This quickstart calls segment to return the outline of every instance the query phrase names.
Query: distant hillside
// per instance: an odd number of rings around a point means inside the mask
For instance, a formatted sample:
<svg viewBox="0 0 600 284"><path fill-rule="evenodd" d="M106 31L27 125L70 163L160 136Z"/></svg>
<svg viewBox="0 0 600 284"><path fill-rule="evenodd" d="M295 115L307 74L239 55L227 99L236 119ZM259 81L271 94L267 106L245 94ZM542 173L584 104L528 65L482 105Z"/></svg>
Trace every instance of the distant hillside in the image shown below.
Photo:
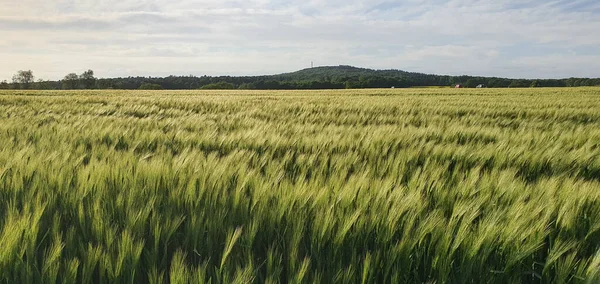
<svg viewBox="0 0 600 284"><path fill-rule="evenodd" d="M394 76L396 77L407 76L411 73L399 70L376 70L343 65L338 66L328 66L309 68L294 72L275 75L273 77L294 79L301 80L316 80L330 78L358 78L361 76L369 76L373 75L382 76Z"/></svg>
<svg viewBox="0 0 600 284"><path fill-rule="evenodd" d="M281 74L270 76L270 77L278 80L291 81L337 81L341 82L352 81L360 81L361 77L365 80L372 77L391 78L400 78L406 80L398 83L403 85L412 81L417 81L426 79L437 85L449 83L450 82L441 82L439 80L446 81L451 77L447 76L432 75L420 73L415 73L399 70L377 70L343 65L338 66L328 66L309 68L294 72Z"/></svg>
<svg viewBox="0 0 600 284"><path fill-rule="evenodd" d="M46 81L33 83L26 87L37 89L82 89L91 86L96 89L260 89L328 89L361 88L387 88L394 87L399 88L429 86L451 86L460 85L469 88L473 88L479 85L498 88L509 87L565 87L588 86L600 86L600 79L579 78L557 79L512 79L492 77L458 76L436 75L411 72L399 70L377 70L341 65L310 68L288 73L260 76L200 76L172 76L160 78L154 77L138 77L93 79L87 78L85 82L76 83L77 75L73 81ZM24 85L4 83L0 84L0 88L7 88L18 89Z"/></svg>
<svg viewBox="0 0 600 284"><path fill-rule="evenodd" d="M434 86L451 86L460 85L464 87L471 88L481 85L488 87L562 87L589 86L600 86L600 79L579 78L557 79L511 79L495 77L463 76L453 76L428 74L391 69L387 70L378 70L342 65L339 66L329 66L309 68L294 72L275 75L266 77L276 80L285 82L302 81L317 81L334 82L339 84L344 83L346 88L366 88L407 87Z"/></svg>

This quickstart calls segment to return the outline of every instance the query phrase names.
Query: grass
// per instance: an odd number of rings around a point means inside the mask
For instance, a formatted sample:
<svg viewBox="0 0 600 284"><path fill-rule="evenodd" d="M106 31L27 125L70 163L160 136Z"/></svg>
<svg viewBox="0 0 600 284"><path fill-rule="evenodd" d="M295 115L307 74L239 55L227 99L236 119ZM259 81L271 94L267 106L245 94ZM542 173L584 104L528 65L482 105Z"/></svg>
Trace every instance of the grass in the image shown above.
<svg viewBox="0 0 600 284"><path fill-rule="evenodd" d="M0 97L0 283L464 283L599 283L600 275L600 88L553 89L465 90L424 88L407 90L278 91L77 91L67 92L3 91Z"/></svg>

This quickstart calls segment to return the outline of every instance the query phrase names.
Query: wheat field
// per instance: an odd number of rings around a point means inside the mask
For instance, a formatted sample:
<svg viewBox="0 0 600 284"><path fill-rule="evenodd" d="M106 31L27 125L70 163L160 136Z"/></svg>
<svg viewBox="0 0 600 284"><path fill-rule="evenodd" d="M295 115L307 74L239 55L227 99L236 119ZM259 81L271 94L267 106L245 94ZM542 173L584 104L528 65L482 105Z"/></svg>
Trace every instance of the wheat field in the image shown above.
<svg viewBox="0 0 600 284"><path fill-rule="evenodd" d="M600 279L600 88L554 89L438 89L303 91L5 91L0 93L0 283L598 283Z"/></svg>

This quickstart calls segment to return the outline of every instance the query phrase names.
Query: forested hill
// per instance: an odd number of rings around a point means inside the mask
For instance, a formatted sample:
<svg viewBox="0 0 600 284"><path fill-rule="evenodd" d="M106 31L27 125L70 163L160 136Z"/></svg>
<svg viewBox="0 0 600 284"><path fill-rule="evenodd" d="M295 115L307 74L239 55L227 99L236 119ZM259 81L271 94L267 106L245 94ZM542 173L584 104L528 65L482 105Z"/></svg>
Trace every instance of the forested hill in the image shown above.
<svg viewBox="0 0 600 284"><path fill-rule="evenodd" d="M379 88L400 87L423 86L449 86L455 84L450 76L431 75L427 74L407 72L400 70L376 70L342 65L340 66L330 66L310 68L291 73L287 73L271 76L274 80L285 82L330 82L342 88Z"/></svg>
<svg viewBox="0 0 600 284"><path fill-rule="evenodd" d="M512 79L493 77L466 76L456 76L438 75L410 72L399 70L377 70L340 65L342 66L332 66L309 68L294 72L271 76L273 78L279 81L289 82L300 81L312 81L333 82L339 84L343 83L344 87L360 88L381 87L408 87L431 86L451 86L460 85L473 88L479 85L483 85L489 87L557 87L580 86L596 86L600 85L600 79L579 78L557 79Z"/></svg>
<svg viewBox="0 0 600 284"><path fill-rule="evenodd" d="M411 74L415 74L424 75L417 73L411 73L399 70L376 70L343 65L338 66L329 66L309 68L294 72L275 75L272 77L277 77L282 79L295 80L318 80L330 78L351 78L355 79L361 76L371 76L394 77L407 77Z"/></svg>
<svg viewBox="0 0 600 284"><path fill-rule="evenodd" d="M587 86L600 86L600 79L579 78L557 79L512 79L492 77L458 76L437 75L409 72L398 70L375 70L342 65L310 68L290 73L260 76L200 76L138 77L114 78L107 78L97 79L93 77L93 71L89 70L78 76L72 72L61 81L33 81L32 73L28 81L23 80L19 81L19 76L15 75L13 83L1 82L0 88L9 89L100 89L333 89L356 88L399 88L429 86L454 86L459 84L468 88L473 88L479 85L502 88L509 87L564 87ZM32 71L19 71L27 73Z"/></svg>

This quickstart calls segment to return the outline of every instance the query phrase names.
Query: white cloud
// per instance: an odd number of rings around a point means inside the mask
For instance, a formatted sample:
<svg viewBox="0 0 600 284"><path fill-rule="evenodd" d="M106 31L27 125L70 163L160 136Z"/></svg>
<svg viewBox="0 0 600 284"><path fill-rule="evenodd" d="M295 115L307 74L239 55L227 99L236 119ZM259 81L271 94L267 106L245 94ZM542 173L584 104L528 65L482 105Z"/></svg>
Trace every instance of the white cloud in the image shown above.
<svg viewBox="0 0 600 284"><path fill-rule="evenodd" d="M307 66L313 61L320 65L346 64L377 68L392 68L431 73L524 77L600 76L599 67L587 60L596 60L600 53L596 47L600 42L600 37L594 36L600 28L600 4L593 0L561 1L425 0L393 1L341 0L273 0L223 1L201 0L170 1L164 0L66 0L50 1L28 0L4 0L0 15L0 57L4 59L0 69L0 78L10 78L18 69L32 69L38 77L57 79L70 72L79 72L90 68L103 77L137 75L202 74L264 74L290 71Z"/></svg>

